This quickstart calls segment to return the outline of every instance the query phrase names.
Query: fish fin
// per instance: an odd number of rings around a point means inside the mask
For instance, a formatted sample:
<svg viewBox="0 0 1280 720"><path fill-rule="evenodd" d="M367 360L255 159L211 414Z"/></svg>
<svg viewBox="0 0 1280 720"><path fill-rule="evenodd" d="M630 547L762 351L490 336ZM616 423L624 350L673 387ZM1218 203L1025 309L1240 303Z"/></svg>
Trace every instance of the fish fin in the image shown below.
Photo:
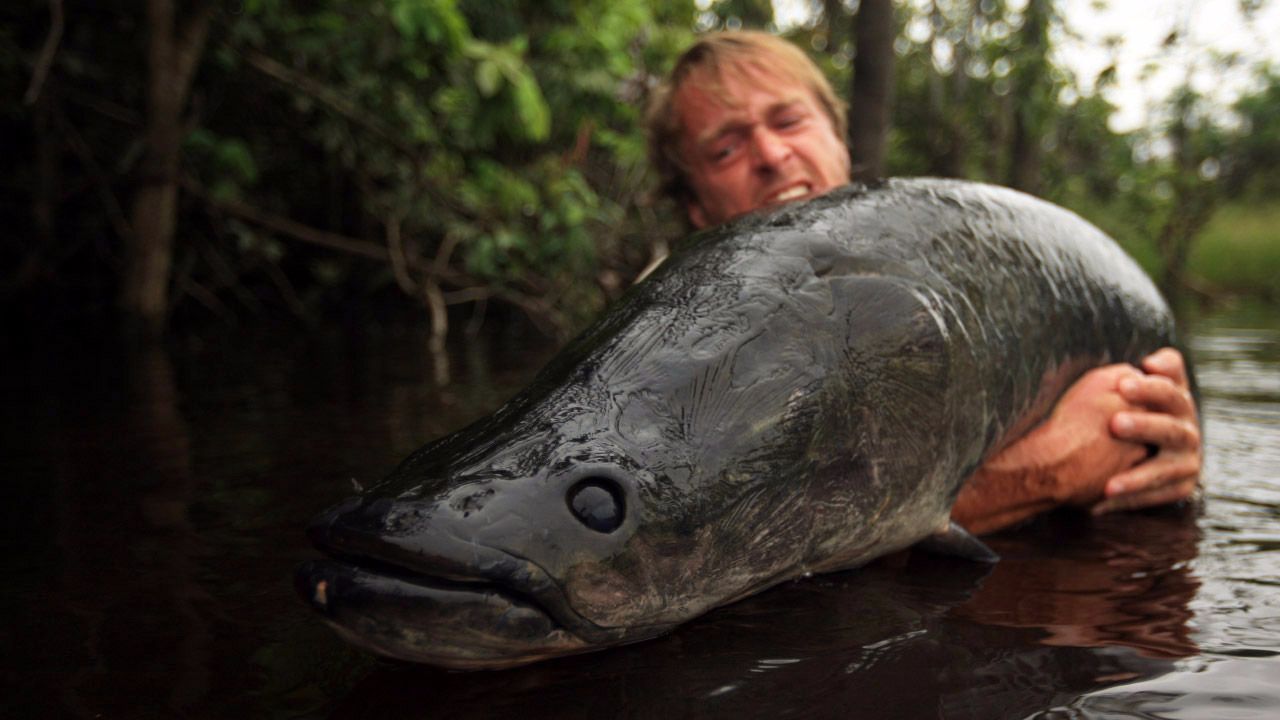
<svg viewBox="0 0 1280 720"><path fill-rule="evenodd" d="M930 552L955 556L979 562L994 563L1000 560L999 556L986 545L955 522L950 522L947 528L931 535L918 543L917 547Z"/></svg>

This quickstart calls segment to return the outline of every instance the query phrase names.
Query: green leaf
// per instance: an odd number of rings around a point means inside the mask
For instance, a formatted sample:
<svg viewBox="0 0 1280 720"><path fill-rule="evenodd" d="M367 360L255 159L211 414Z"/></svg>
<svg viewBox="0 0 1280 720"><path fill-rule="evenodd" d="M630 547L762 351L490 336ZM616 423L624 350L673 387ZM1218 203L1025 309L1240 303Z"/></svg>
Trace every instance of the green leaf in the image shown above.
<svg viewBox="0 0 1280 720"><path fill-rule="evenodd" d="M550 131L550 111L535 80L529 75L523 74L513 83L513 89L517 112L521 120L525 136L531 140L542 142L548 138Z"/></svg>
<svg viewBox="0 0 1280 720"><path fill-rule="evenodd" d="M217 155L218 162L228 171L246 184L252 184L258 177L257 165L251 152L246 144L238 139L227 139L220 144Z"/></svg>
<svg viewBox="0 0 1280 720"><path fill-rule="evenodd" d="M413 3L401 1L390 3L390 15L392 23L399 33L406 38L414 38L417 34L418 26L416 20Z"/></svg>
<svg viewBox="0 0 1280 720"><path fill-rule="evenodd" d="M470 33L466 20L453 0L390 0L390 15L393 26L405 38L411 40L422 39L433 45L438 45L450 52L456 51L465 45Z"/></svg>
<svg viewBox="0 0 1280 720"><path fill-rule="evenodd" d="M483 60L477 65L475 76L476 84L482 95L487 98L495 95L500 88L501 78L501 71L497 64L490 60Z"/></svg>

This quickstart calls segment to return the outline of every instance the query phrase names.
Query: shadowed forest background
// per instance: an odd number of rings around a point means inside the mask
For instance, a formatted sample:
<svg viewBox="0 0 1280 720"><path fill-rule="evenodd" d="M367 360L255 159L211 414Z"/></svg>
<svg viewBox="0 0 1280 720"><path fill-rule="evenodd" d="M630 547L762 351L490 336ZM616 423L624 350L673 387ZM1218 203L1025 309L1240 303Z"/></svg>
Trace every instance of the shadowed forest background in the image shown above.
<svg viewBox="0 0 1280 720"><path fill-rule="evenodd" d="M385 0L378 2L15 0L0 10L0 130L5 136L0 290L9 327L38 333L124 327L145 338L215 326L428 323L436 341L492 323L530 323L549 336L564 339L625 290L638 271L685 233L678 209L653 196L641 120L646 96L697 32L723 28L778 29L768 0L614 2L610 0ZM1212 105L1185 83L1140 130L1117 134L1107 124L1114 109L1098 91L1116 81L1114 66L1091 78L1076 77L1055 51L1073 29L1054 0L828 0L813 3L809 20L784 33L811 54L850 103L850 142L859 176L928 175L962 177L1013 186L1074 209L1116 237L1173 296L1203 305L1249 298L1280 303L1280 69L1254 58L1203 52L1195 62L1216 67L1247 67L1256 82L1231 108ZM1172 19L1160 62L1183 62L1178 28ZM1265 2L1240 0L1247 19Z"/></svg>

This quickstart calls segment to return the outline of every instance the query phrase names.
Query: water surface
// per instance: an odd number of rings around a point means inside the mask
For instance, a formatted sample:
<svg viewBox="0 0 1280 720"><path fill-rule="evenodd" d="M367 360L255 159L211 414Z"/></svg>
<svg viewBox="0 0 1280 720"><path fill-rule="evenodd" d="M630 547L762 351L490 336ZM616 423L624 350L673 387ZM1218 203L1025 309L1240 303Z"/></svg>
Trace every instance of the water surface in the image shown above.
<svg viewBox="0 0 1280 720"><path fill-rule="evenodd" d="M312 556L301 530L312 515L379 477L416 446L493 408L527 381L551 349L524 336L485 336L459 341L450 353L451 384L441 390L423 335L391 331L303 336L240 332L142 353L121 351L109 342L48 341L11 355L23 366L0 386L5 542L0 717L461 717L1272 718L1280 715L1280 324L1265 315L1211 317L1194 327L1192 349L1201 381L1207 445L1206 498L1202 511L1169 509L1091 519L1063 512L989 540L1004 560L992 569L917 553L901 553L862 569L790 583L697 620L656 641L500 672L454 673L376 660L343 644L294 596L290 572L299 559Z"/></svg>

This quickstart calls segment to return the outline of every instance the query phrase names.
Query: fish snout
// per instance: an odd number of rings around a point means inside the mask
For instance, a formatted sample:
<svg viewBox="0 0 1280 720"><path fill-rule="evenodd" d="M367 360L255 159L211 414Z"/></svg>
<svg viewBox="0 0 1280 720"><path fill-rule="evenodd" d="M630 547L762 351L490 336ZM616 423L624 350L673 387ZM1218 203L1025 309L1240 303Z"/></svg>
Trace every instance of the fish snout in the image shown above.
<svg viewBox="0 0 1280 720"><path fill-rule="evenodd" d="M364 499L360 497L352 497L322 512L313 518L306 528L306 534L313 544L322 547L327 545L328 536L334 523L340 518L354 511L362 505Z"/></svg>
<svg viewBox="0 0 1280 720"><path fill-rule="evenodd" d="M326 552L363 552L369 539L383 536L387 530L387 517L393 502L386 498L372 498L357 495L323 512L314 518L305 531L315 547Z"/></svg>
<svg viewBox="0 0 1280 720"><path fill-rule="evenodd" d="M461 480L427 498L367 494L346 501L318 515L306 529L315 547L337 562L321 561L298 571L298 592L317 610L331 615L336 596L344 606L361 603L372 577L390 577L418 586L460 585L472 591L485 587L544 610L565 630L588 642L613 642L630 631L615 626L614 618L644 581L631 576L627 563L614 567L643 521L640 487L633 473L607 463L583 463L521 481ZM587 580L597 587L588 593L570 588Z"/></svg>

